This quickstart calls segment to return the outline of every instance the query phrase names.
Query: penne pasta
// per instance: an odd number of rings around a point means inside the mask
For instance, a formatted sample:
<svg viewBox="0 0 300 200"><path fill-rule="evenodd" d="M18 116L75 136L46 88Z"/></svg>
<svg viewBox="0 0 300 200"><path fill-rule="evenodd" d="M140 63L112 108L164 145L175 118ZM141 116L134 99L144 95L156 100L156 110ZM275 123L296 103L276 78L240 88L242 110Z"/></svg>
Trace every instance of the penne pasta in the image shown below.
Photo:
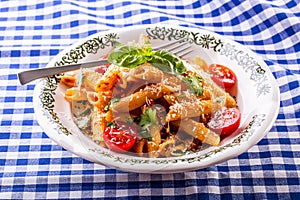
<svg viewBox="0 0 300 200"><path fill-rule="evenodd" d="M208 114L212 113L213 103L211 100L201 100L203 101L185 102L176 102L174 105L170 106L170 109L166 117L166 122L174 121L179 120L183 118L188 118L202 115L203 114Z"/></svg>
<svg viewBox="0 0 300 200"><path fill-rule="evenodd" d="M149 128L149 132L153 142L157 144L158 146L161 142L161 132L160 134L161 127L157 124L153 124L155 125L151 125Z"/></svg>
<svg viewBox="0 0 300 200"><path fill-rule="evenodd" d="M236 100L228 93L226 93L226 101L225 106L231 108L237 107Z"/></svg>
<svg viewBox="0 0 300 200"><path fill-rule="evenodd" d="M85 89L94 91L95 85L97 85L97 84L101 78L101 74L100 73L96 73L92 71L84 71L83 73L83 77L81 77L85 80L83 81L82 82L82 87L87 88Z"/></svg>
<svg viewBox="0 0 300 200"><path fill-rule="evenodd" d="M157 142L151 141L147 141L147 148L146 152L147 150L148 157L153 158L158 157L160 153L158 150L159 148L159 144L155 143Z"/></svg>
<svg viewBox="0 0 300 200"><path fill-rule="evenodd" d="M178 100L178 99L176 94L167 94L162 97L167 101L169 105L174 105Z"/></svg>
<svg viewBox="0 0 300 200"><path fill-rule="evenodd" d="M93 140L99 142L103 141L103 134L102 134L106 126L105 116L103 112L102 112L96 107L94 107L92 114L91 120L92 118L91 126L93 135L92 133L92 136Z"/></svg>
<svg viewBox="0 0 300 200"><path fill-rule="evenodd" d="M74 75L65 75L61 77L61 83L62 83L67 86L70 87L74 87L76 82L76 79Z"/></svg>
<svg viewBox="0 0 300 200"><path fill-rule="evenodd" d="M115 66L111 65L101 78L99 82L97 83L95 87L95 91L100 93L101 92L107 91L111 91L114 87L117 82L120 78L120 71L118 67L113 67Z"/></svg>
<svg viewBox="0 0 300 200"><path fill-rule="evenodd" d="M120 101L112 106L112 110L119 112L127 112L133 110L142 106L148 101L146 100L152 99L154 100L162 97L163 95L172 91L171 89L162 84L153 84L149 86L148 86L129 96L120 99Z"/></svg>
<svg viewBox="0 0 300 200"><path fill-rule="evenodd" d="M139 79L142 80L146 82L154 83L158 83L162 81L164 75L162 71L156 68L150 64L148 63L146 63L142 65L136 68L135 68L128 73L126 78L128 82L132 81L134 82L138 81L135 79Z"/></svg>
<svg viewBox="0 0 300 200"><path fill-rule="evenodd" d="M202 123L197 122L191 119L185 119L181 121L180 128L182 128L185 132L194 137L205 143L215 146L217 146L220 142L220 136L209 129Z"/></svg>
<svg viewBox="0 0 300 200"><path fill-rule="evenodd" d="M111 99L111 91L106 91L108 92L102 92L98 93L94 92L89 92L85 93L87 94L87 100L90 101L88 102L101 110L103 110L107 104Z"/></svg>
<svg viewBox="0 0 300 200"><path fill-rule="evenodd" d="M196 56L193 60L193 64L194 64L200 67L200 69L204 71L208 71L209 69L209 67L206 61L200 57L198 56Z"/></svg>
<svg viewBox="0 0 300 200"><path fill-rule="evenodd" d="M72 88L67 89L64 95L65 99L70 102L78 100L87 100L87 98L86 93L85 93L78 88L74 87Z"/></svg>
<svg viewBox="0 0 300 200"><path fill-rule="evenodd" d="M147 141L148 143L147 139L143 138L139 140L137 140L132 149L134 149L132 150L140 156L143 156L144 152L144 146L147 145Z"/></svg>

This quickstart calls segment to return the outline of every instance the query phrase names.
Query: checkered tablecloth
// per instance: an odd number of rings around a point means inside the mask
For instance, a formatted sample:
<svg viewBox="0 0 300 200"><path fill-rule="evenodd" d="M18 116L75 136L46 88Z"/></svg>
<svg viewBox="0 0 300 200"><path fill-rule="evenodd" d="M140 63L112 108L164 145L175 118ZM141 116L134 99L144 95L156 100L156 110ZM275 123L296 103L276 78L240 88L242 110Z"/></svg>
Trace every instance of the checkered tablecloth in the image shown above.
<svg viewBox="0 0 300 200"><path fill-rule="evenodd" d="M95 199L272 199L300 199L300 92L299 88L300 72L300 0L226 0L142 1L135 0L131 1L111 0L107 1L85 0L61 0L15 1L0 1L0 170L0 199L68 199L72 198ZM124 172L95 164L76 156L57 145L40 129L35 116L32 102L35 81L21 87L16 74L22 70L45 67L52 58L62 50L80 39L100 31L133 25L162 23L203 28L221 34L250 48L264 59L279 84L281 100L279 114L275 123L270 131L258 144L239 156L212 167L184 173L166 174L141 174Z"/></svg>

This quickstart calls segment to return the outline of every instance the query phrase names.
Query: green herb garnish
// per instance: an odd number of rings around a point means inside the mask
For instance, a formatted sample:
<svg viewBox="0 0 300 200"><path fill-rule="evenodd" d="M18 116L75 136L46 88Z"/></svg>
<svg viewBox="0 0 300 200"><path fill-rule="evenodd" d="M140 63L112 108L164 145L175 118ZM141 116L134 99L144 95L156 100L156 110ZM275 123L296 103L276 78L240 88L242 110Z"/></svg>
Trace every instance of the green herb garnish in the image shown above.
<svg viewBox="0 0 300 200"><path fill-rule="evenodd" d="M182 81L184 81L190 88L189 90L198 96L199 96L203 95L202 78L199 77L194 75L187 75L189 76L182 77Z"/></svg>
<svg viewBox="0 0 300 200"><path fill-rule="evenodd" d="M109 102L104 108L104 111L109 111L110 107L114 104L120 101L120 99L118 98L112 98Z"/></svg>
<svg viewBox="0 0 300 200"><path fill-rule="evenodd" d="M138 48L140 47L126 45L118 42L116 45L115 49L113 49L108 58L109 62L116 65L129 68L134 68L146 62L152 63L151 64L164 72L177 75L178 74L182 74L187 71L180 58L173 54L165 50L160 50L153 52L150 44L146 45L145 48Z"/></svg>
<svg viewBox="0 0 300 200"><path fill-rule="evenodd" d="M139 125L143 128L142 129L146 130L149 126L154 125L156 125L157 122L156 117L156 110L149 108L148 107L142 115L141 113Z"/></svg>
<svg viewBox="0 0 300 200"><path fill-rule="evenodd" d="M151 58L148 62L152 64L159 69L164 72L169 73L175 75L186 73L187 71L183 63L180 59L180 58L173 54L165 50L159 50L155 52L154 52Z"/></svg>
<svg viewBox="0 0 300 200"><path fill-rule="evenodd" d="M149 46L150 49L146 48L146 50L139 48L135 46L131 46L116 42L115 47L108 57L108 61L113 64L124 67L130 68L134 68L144 63L148 60L148 54L150 54L151 56L152 48Z"/></svg>
<svg viewBox="0 0 300 200"><path fill-rule="evenodd" d="M91 109L90 108L86 108L82 113L80 113L79 117L85 116L90 114L91 113Z"/></svg>
<svg viewBox="0 0 300 200"><path fill-rule="evenodd" d="M116 128L117 126L118 125L114 122L109 122L105 125L108 127L112 128Z"/></svg>
<svg viewBox="0 0 300 200"><path fill-rule="evenodd" d="M132 118L128 118L126 121L127 123L132 124L136 122L138 123L140 120L140 118L138 117L134 117Z"/></svg>
<svg viewBox="0 0 300 200"><path fill-rule="evenodd" d="M142 131L140 133L142 137L149 139L147 140L151 140L152 138L148 130L148 128L152 125L156 125L157 123L156 115L156 111L155 109L147 108L143 114L141 114L139 124L142 127Z"/></svg>

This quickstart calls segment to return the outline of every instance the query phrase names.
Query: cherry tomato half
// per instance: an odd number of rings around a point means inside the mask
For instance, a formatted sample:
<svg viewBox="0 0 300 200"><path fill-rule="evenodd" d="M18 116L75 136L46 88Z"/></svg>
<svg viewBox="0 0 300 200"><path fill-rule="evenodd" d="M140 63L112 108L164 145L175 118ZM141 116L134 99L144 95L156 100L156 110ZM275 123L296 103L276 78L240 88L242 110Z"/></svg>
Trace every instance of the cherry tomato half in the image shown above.
<svg viewBox="0 0 300 200"><path fill-rule="evenodd" d="M106 127L103 134L104 141L108 148L112 150L112 151L121 152L125 152L131 149L135 143L136 139L136 131L135 133L133 129L126 130L126 131L120 128L118 128Z"/></svg>
<svg viewBox="0 0 300 200"><path fill-rule="evenodd" d="M226 88L230 88L234 86L236 82L236 76L233 71L225 66L218 64L213 64L209 66L209 70L212 74L211 78L212 78L213 81L221 87Z"/></svg>
<svg viewBox="0 0 300 200"><path fill-rule="evenodd" d="M213 114L212 118L211 119L208 124L208 127L217 133L220 134L221 139L230 135L239 127L241 119L241 115L239 109L235 108L225 108L221 110L220 110Z"/></svg>

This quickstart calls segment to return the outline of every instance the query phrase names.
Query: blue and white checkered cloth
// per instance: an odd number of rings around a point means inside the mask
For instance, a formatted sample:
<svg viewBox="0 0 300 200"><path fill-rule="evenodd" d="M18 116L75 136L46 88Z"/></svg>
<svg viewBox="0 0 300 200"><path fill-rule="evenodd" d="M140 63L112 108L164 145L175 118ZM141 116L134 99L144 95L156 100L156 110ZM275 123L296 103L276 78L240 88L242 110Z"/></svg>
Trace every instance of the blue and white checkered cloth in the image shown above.
<svg viewBox="0 0 300 200"><path fill-rule="evenodd" d="M35 1L0 1L0 167L0 199L68 199L72 198L97 199L300 199L300 194L300 82L300 0L226 0L142 1L135 0L131 1L111 0L107 1L85 0L39 0ZM127 26L161 23L203 28L220 34L245 45L261 56L269 66L280 87L281 99L279 115L270 132L258 144L239 156L212 167L185 173L154 175L123 172L92 163L76 156L62 148L47 137L37 123L32 104L32 99L35 82L20 86L16 73L31 68L43 68L57 54L66 47L80 39L100 31Z"/></svg>

